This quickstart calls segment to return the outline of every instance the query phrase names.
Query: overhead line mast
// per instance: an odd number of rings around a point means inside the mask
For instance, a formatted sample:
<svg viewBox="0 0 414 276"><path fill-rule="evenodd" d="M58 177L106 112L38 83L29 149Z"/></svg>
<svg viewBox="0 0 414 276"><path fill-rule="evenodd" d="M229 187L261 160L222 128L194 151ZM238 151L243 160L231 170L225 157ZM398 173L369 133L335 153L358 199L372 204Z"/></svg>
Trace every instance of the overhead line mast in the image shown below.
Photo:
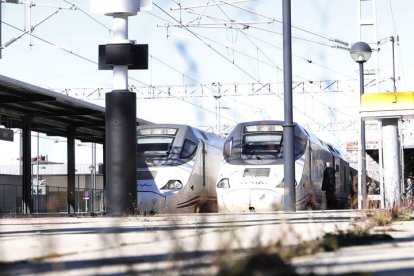
<svg viewBox="0 0 414 276"><path fill-rule="evenodd" d="M367 63L364 75L370 75L374 79L375 85L371 90L365 90L365 92L378 92L381 90L380 87L381 82L380 81L379 67L378 52L378 44L377 25L376 4L376 0L357 0L358 4L358 12L359 22L358 35L359 41L363 41L369 44L372 50L372 52L369 63Z"/></svg>

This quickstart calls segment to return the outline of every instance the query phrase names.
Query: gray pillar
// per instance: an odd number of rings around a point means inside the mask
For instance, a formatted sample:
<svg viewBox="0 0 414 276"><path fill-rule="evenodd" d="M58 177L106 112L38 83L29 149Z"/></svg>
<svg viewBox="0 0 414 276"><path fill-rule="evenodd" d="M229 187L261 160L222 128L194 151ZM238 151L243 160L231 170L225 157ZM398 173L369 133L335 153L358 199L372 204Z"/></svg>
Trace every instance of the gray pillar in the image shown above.
<svg viewBox="0 0 414 276"><path fill-rule="evenodd" d="M366 143L365 126L365 122L360 117L360 131L359 152L359 179L358 184L359 182L359 188L358 190L361 196L358 196L358 208L363 209L367 208L367 177L366 154ZM359 62L360 86L360 101L364 91L364 69L363 62Z"/></svg>
<svg viewBox="0 0 414 276"><path fill-rule="evenodd" d="M382 119L382 131L383 153L384 175L384 186L385 208L390 208L399 207L399 201L401 192L400 189L400 165L400 158L398 142L398 119Z"/></svg>
<svg viewBox="0 0 414 276"><path fill-rule="evenodd" d="M106 212L110 215L120 215L133 213L137 198L136 190L136 94L128 91L113 91L106 94L105 143L105 169L106 177L105 177L107 197L106 204Z"/></svg>

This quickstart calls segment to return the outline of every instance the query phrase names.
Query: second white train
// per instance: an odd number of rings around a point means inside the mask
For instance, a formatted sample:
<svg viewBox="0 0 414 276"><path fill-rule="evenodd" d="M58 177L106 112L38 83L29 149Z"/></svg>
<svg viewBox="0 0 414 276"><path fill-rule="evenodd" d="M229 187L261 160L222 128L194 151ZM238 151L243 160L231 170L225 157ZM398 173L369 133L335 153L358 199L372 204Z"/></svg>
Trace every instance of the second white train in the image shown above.
<svg viewBox="0 0 414 276"><path fill-rule="evenodd" d="M238 124L228 136L225 143L223 152L224 158L220 168L217 184L217 196L219 212L235 213L240 212L259 212L283 210L284 184L283 137L283 121L252 121ZM325 196L321 187L326 163L330 162L335 169L336 181L335 187L337 196L338 208L344 208L348 207L352 190L352 184L356 173L342 157L339 152L330 145L325 143L296 123L294 128L296 209L303 210L308 208L317 209L325 209Z"/></svg>

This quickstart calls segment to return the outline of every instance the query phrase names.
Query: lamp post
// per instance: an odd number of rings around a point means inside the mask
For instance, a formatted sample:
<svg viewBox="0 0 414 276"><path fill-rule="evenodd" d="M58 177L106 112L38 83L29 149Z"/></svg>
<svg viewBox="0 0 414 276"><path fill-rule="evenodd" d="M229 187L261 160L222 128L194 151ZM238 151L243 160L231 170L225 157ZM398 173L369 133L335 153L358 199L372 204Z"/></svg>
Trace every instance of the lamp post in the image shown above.
<svg viewBox="0 0 414 276"><path fill-rule="evenodd" d="M283 151L284 167L284 210L294 212L296 211L296 200L295 177L294 141L293 103L292 88L292 48L291 37L292 39L291 30L291 0L283 0L282 4L283 16L283 60L284 82L284 113L283 136L283 145L284 153Z"/></svg>
<svg viewBox="0 0 414 276"><path fill-rule="evenodd" d="M359 209L367 207L367 194L366 177L367 175L366 170L365 141L365 125L364 121L360 117L360 140L358 144L359 150L359 160L358 181L358 207ZM364 92L364 68L363 64L368 61L371 55L372 51L371 47L367 43L363 42L358 42L353 44L350 50L350 54L353 60L359 64L360 95L360 99ZM362 193L362 199L360 198Z"/></svg>

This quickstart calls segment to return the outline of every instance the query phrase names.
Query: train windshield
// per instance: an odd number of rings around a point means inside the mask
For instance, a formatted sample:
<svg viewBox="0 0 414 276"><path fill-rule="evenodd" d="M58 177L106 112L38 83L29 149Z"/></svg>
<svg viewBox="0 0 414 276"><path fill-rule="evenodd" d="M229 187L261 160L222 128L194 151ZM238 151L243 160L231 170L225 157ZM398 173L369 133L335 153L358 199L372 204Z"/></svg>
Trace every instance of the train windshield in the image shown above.
<svg viewBox="0 0 414 276"><path fill-rule="evenodd" d="M157 157L168 156L171 149L177 129L167 128L154 128L150 129L142 129L138 130L137 149L138 155L145 156L159 156Z"/></svg>
<svg viewBox="0 0 414 276"><path fill-rule="evenodd" d="M267 156L271 158L281 158L283 157L281 153L282 149L282 141L283 133L257 133L255 134L248 134L244 136L243 143L242 154L245 155L252 156L258 158L262 158Z"/></svg>
<svg viewBox="0 0 414 276"><path fill-rule="evenodd" d="M242 155L244 158L255 159L283 159L283 127L280 125L255 125L251 126L245 126L244 131L242 146ZM298 137L295 137L295 155L302 154L306 146L306 142Z"/></svg>

